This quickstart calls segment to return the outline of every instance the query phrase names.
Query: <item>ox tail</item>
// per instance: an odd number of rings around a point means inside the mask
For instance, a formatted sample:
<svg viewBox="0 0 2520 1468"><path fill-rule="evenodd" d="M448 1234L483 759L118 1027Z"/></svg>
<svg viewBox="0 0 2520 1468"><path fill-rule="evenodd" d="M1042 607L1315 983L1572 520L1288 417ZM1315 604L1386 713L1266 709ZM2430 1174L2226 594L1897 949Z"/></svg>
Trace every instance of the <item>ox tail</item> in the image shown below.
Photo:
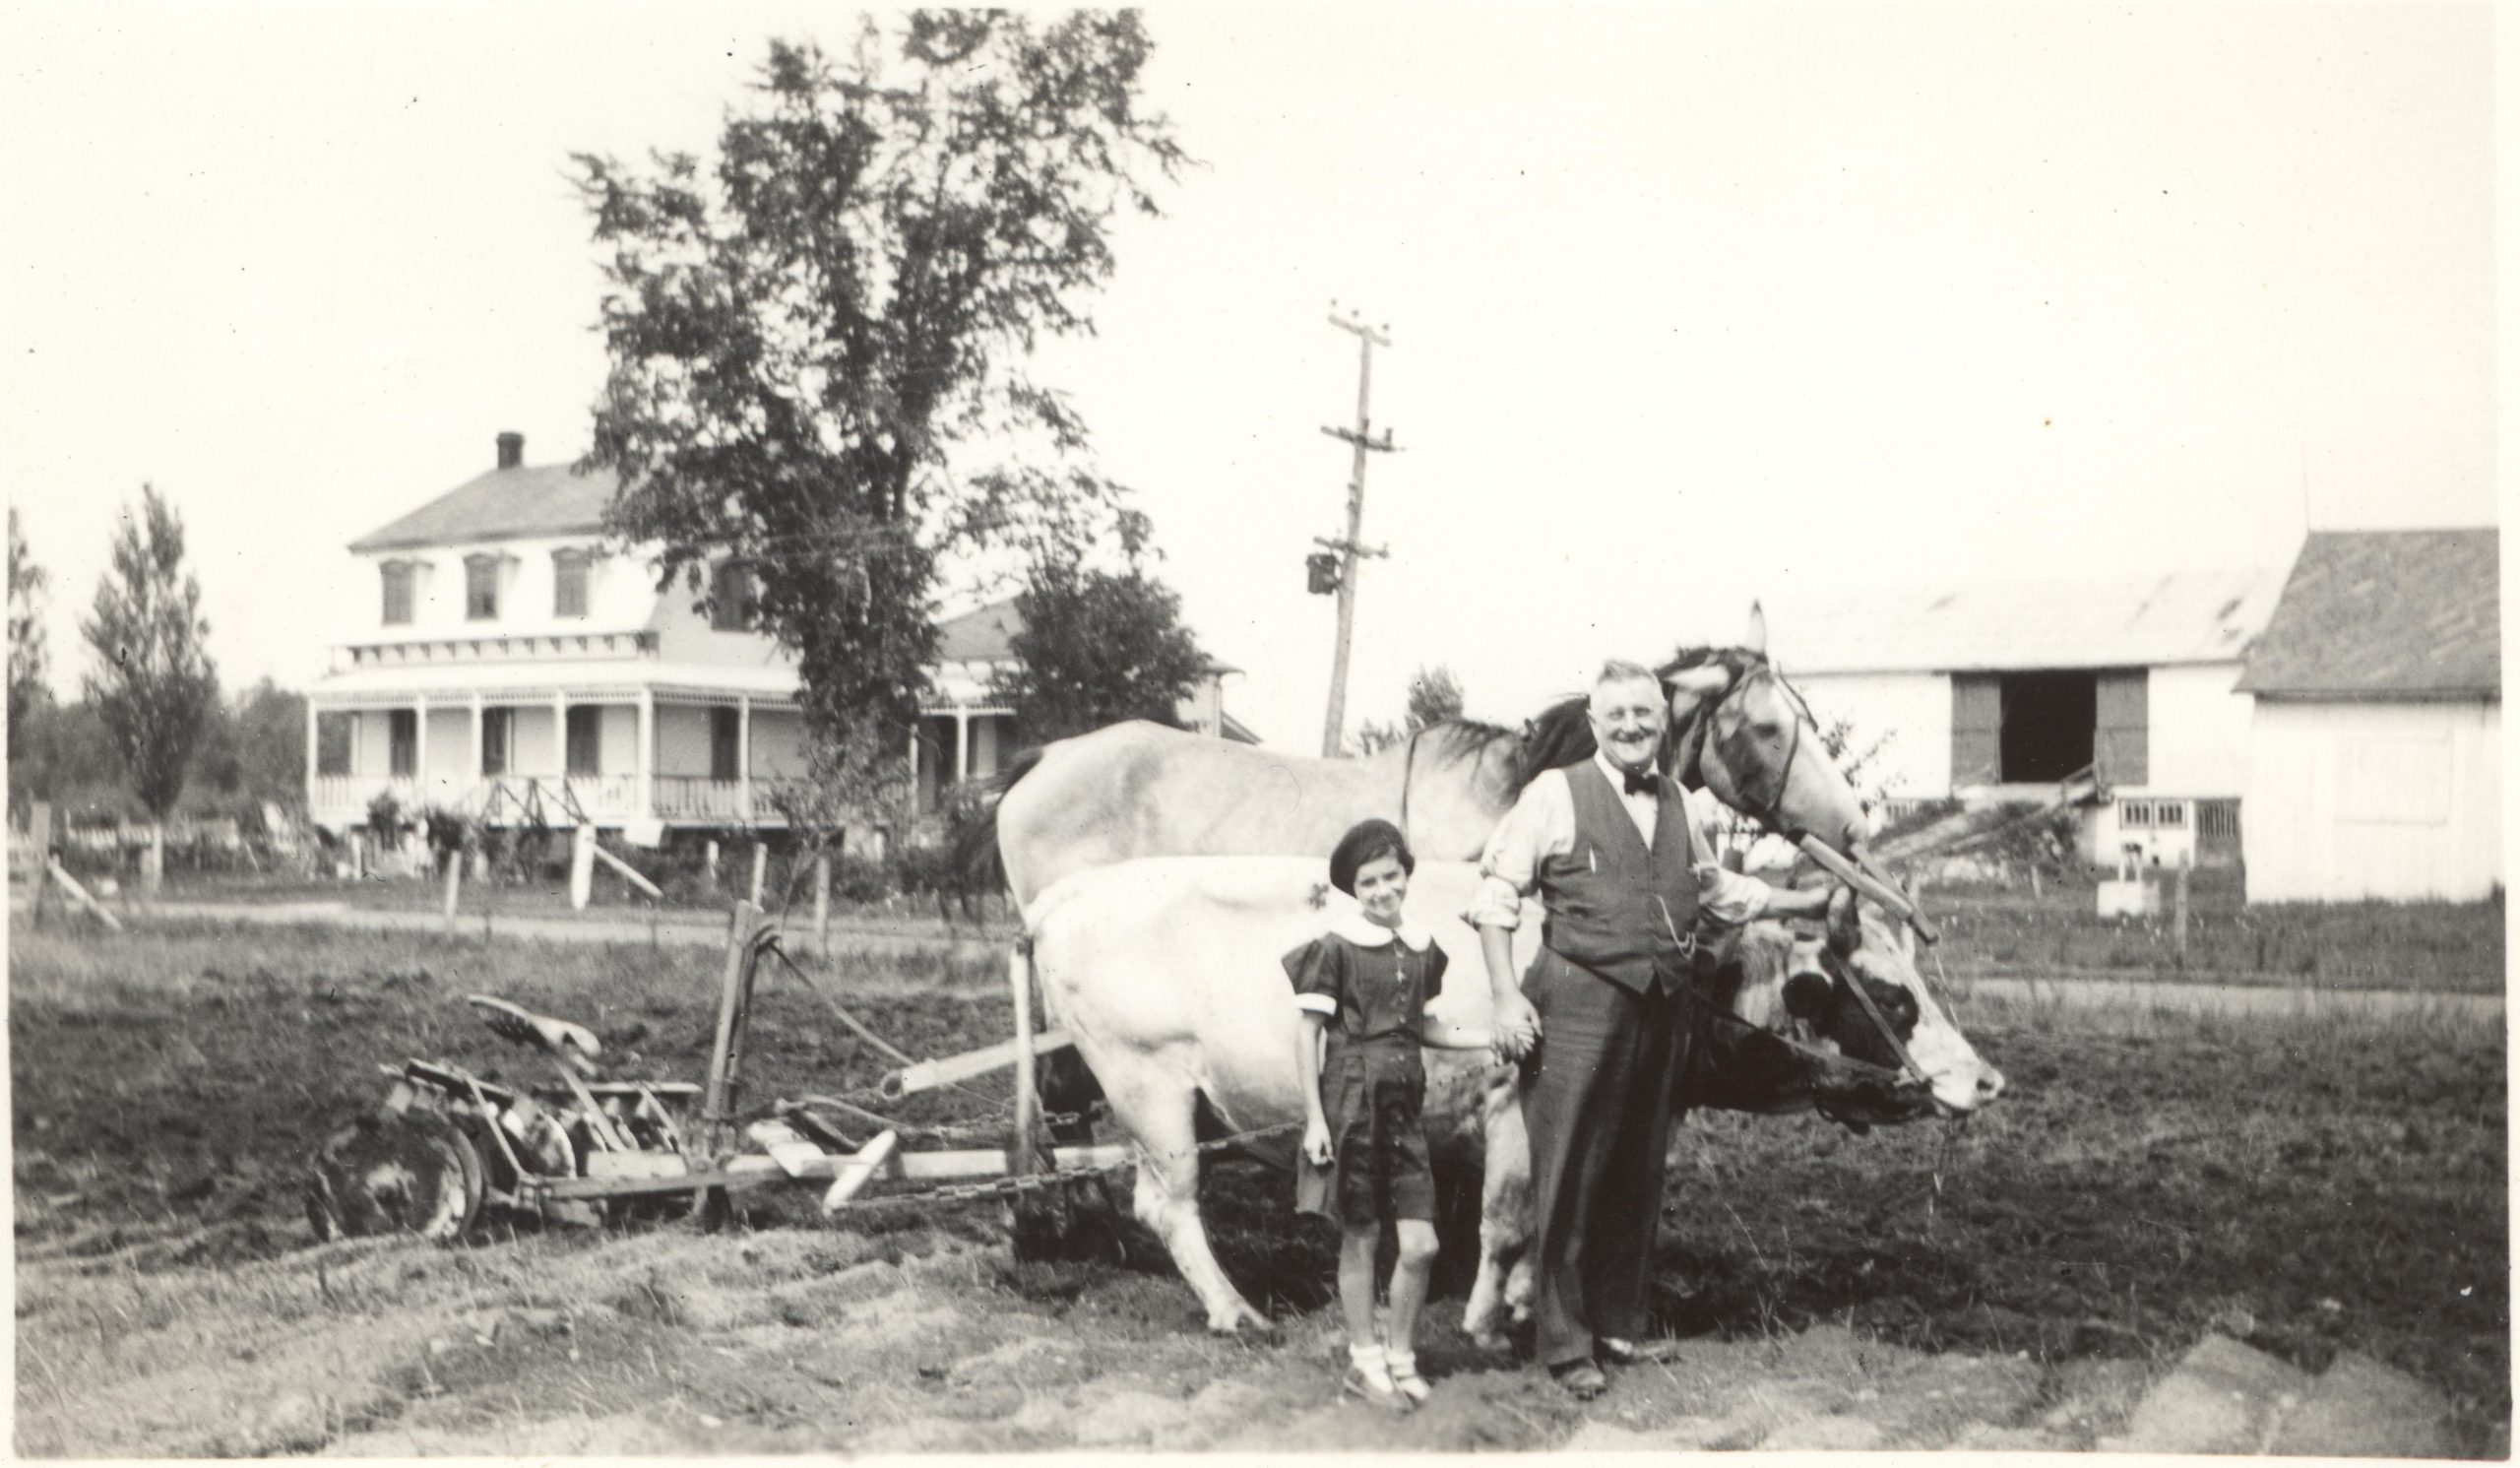
<svg viewBox="0 0 2520 1468"><path fill-rule="evenodd" d="M997 830L997 809L1006 792L1040 763L1045 747L1037 745L1020 751L1001 770L962 785L954 809L953 866L965 896L975 892L1005 891L1007 883Z"/></svg>

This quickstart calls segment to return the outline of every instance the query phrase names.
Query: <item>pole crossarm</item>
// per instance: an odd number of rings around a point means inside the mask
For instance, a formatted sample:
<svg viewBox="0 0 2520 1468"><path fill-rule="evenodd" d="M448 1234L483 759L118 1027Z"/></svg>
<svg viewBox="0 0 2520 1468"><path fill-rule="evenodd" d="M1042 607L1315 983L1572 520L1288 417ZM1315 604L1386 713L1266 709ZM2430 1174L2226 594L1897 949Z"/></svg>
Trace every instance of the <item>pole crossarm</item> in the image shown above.
<svg viewBox="0 0 2520 1468"><path fill-rule="evenodd" d="M1384 429L1380 438L1374 438L1356 430L1335 425L1324 425L1321 430L1324 434L1350 443L1360 449L1373 452L1397 452L1401 451L1393 440L1392 430L1388 427Z"/></svg>

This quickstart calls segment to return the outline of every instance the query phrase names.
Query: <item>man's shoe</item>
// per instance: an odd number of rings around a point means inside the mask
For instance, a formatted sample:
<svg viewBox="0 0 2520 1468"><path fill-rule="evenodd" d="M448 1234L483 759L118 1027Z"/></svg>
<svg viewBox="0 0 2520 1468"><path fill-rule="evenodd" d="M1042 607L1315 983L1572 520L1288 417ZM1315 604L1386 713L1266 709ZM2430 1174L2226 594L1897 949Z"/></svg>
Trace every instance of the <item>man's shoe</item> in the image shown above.
<svg viewBox="0 0 2520 1468"><path fill-rule="evenodd" d="M1619 1338L1603 1337L1598 1339L1596 1355L1600 1361L1615 1367L1632 1367L1640 1364L1667 1362L1676 1355L1676 1342L1667 1339L1632 1341Z"/></svg>
<svg viewBox="0 0 2520 1468"><path fill-rule="evenodd" d="M1550 1367L1551 1377L1562 1389L1579 1400L1589 1400L1602 1394L1608 1385L1607 1378L1592 1361L1580 1361Z"/></svg>

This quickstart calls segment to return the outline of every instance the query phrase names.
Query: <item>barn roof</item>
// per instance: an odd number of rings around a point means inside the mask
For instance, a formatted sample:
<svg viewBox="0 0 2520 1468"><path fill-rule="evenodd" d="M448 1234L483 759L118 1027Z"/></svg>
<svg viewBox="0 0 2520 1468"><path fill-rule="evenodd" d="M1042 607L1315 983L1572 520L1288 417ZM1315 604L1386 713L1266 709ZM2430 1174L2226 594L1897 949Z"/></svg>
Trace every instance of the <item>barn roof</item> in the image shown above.
<svg viewBox="0 0 2520 1468"><path fill-rule="evenodd" d="M1976 583L1851 594L1826 600L1788 600L1771 614L1771 650L1789 672L1961 671L2142 667L2239 661L2272 610L2281 580L2276 571L2258 569L2174 572L2100 579L2052 578Z"/></svg>
<svg viewBox="0 0 2520 1468"><path fill-rule="evenodd" d="M353 553L533 537L552 537L595 533L600 529L603 512L612 500L618 481L612 472L600 469L582 474L565 464L495 469L487 472L350 543Z"/></svg>
<svg viewBox="0 0 2520 1468"><path fill-rule="evenodd" d="M2242 691L2275 697L2412 698L2500 697L2497 529L2314 533L2305 540L2270 623L2249 659L2237 686Z"/></svg>

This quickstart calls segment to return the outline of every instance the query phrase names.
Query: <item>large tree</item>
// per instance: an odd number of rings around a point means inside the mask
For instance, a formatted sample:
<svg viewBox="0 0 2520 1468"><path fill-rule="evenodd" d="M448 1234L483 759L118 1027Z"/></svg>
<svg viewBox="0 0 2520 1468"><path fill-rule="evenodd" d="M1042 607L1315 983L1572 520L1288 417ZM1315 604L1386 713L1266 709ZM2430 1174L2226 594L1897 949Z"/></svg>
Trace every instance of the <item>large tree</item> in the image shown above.
<svg viewBox="0 0 2520 1468"><path fill-rule="evenodd" d="M1208 662L1179 619L1179 595L1145 571L1140 554L1132 553L1124 570L1113 572L1087 566L1072 557L1052 556L1034 564L1015 603L1023 625L1010 637L1011 662L995 678L994 695L1007 701L1027 738L1043 742L1134 718L1175 725L1178 705L1204 673ZM1143 521L1133 521L1125 540L1133 553L1142 546Z"/></svg>
<svg viewBox="0 0 2520 1468"><path fill-rule="evenodd" d="M797 652L809 718L827 740L900 750L932 658L940 556L996 544L1035 556L1071 551L1103 532L1119 491L1089 467L1085 426L1063 396L1027 375L1026 360L1040 338L1091 331L1086 301L1114 268L1109 232L1122 210L1157 212L1148 188L1183 161L1167 122L1140 99L1150 40L1134 13L1083 13L1055 21L996 11L914 12L892 32L865 23L845 61L806 43L775 42L749 97L725 121L713 170L686 155L657 155L645 168L581 155L580 181L610 281L600 312L610 362L587 462L615 470L623 484L609 523L623 539L662 545L667 581L680 575L706 606L735 580L711 575L722 558L741 562L758 624Z"/></svg>
<svg viewBox="0 0 2520 1468"><path fill-rule="evenodd" d="M179 517L154 487L145 486L137 513L127 508L111 548L111 566L97 588L92 616L82 622L82 633L94 653L95 670L84 679L84 698L94 708L124 765L134 797L159 822L176 807L196 744L218 702L216 670L205 646L210 626L201 613L199 582L184 567L184 531Z"/></svg>
<svg viewBox="0 0 2520 1468"><path fill-rule="evenodd" d="M44 570L33 562L15 505L7 511L8 642L6 745L13 793L32 788L27 779L34 747L32 721L47 701L45 633L41 620L41 598L48 582Z"/></svg>

